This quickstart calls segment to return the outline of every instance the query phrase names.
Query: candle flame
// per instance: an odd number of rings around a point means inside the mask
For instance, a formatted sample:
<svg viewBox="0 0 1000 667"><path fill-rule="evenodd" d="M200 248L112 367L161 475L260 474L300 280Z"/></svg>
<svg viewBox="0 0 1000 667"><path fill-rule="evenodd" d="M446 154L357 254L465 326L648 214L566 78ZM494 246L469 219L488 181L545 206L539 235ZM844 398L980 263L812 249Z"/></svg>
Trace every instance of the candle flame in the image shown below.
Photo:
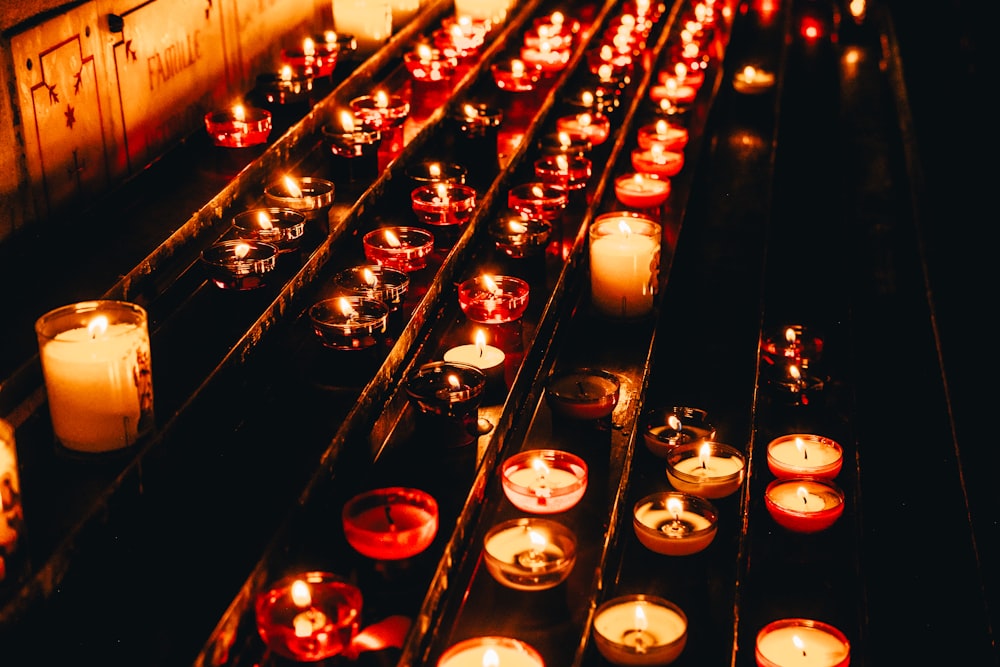
<svg viewBox="0 0 1000 667"><path fill-rule="evenodd" d="M482 329L478 329L475 334L474 338L474 342L479 352L480 357L485 353L486 343L486 339L484 331Z"/></svg>
<svg viewBox="0 0 1000 667"><path fill-rule="evenodd" d="M273 229L273 224L270 216L267 211L259 211L257 215L257 219L258 225L261 229L265 230L269 230Z"/></svg>
<svg viewBox="0 0 1000 667"><path fill-rule="evenodd" d="M362 271L362 279L365 284L370 287L376 287L378 284L378 280L376 274L372 270L368 268L364 268Z"/></svg>
<svg viewBox="0 0 1000 667"><path fill-rule="evenodd" d="M655 123L655 131L658 136L666 135L669 128L669 124L665 120L661 119Z"/></svg>
<svg viewBox="0 0 1000 667"><path fill-rule="evenodd" d="M512 233L517 234L522 234L526 233L528 229L527 225L526 225L519 221L511 218L508 222L508 228Z"/></svg>
<svg viewBox="0 0 1000 667"><path fill-rule="evenodd" d="M675 64L674 70L676 75L679 79L683 79L687 76L688 70L687 66L683 62L679 62Z"/></svg>
<svg viewBox="0 0 1000 667"><path fill-rule="evenodd" d="M335 31L331 30L324 31L324 41L327 46L331 46L336 45L337 39L337 35Z"/></svg>
<svg viewBox="0 0 1000 667"><path fill-rule="evenodd" d="M683 48L683 52L684 56L690 58L696 58L699 52L699 47L697 43L693 42L687 42Z"/></svg>
<svg viewBox="0 0 1000 667"><path fill-rule="evenodd" d="M293 77L293 71L291 65L286 65L282 67L280 74L280 79L284 82L290 82Z"/></svg>
<svg viewBox="0 0 1000 667"><path fill-rule="evenodd" d="M231 112L235 121L238 122L246 122L246 114L245 107L241 104L237 104L232 107Z"/></svg>
<svg viewBox="0 0 1000 667"><path fill-rule="evenodd" d="M308 57L314 57L316 52L314 40L308 37L303 40L303 54Z"/></svg>
<svg viewBox="0 0 1000 667"><path fill-rule="evenodd" d="M420 58L421 62L426 63L430 61L432 56L432 50L428 45L424 44L419 44L416 49L418 57Z"/></svg>
<svg viewBox="0 0 1000 667"><path fill-rule="evenodd" d="M292 584L290 592L293 603L299 608L305 608L311 605L312 601L309 587L307 583L301 579L297 579Z"/></svg>
<svg viewBox="0 0 1000 667"><path fill-rule="evenodd" d="M563 131L558 133L557 138L560 147L564 149L570 147L572 144L572 138L568 132Z"/></svg>
<svg viewBox="0 0 1000 667"><path fill-rule="evenodd" d="M648 628L648 621L644 609L644 605L640 603L636 603L634 607L634 616L635 630L642 632Z"/></svg>
<svg viewBox="0 0 1000 667"><path fill-rule="evenodd" d="M394 248L398 248L402 246L401 242L397 235L391 230L386 229L384 233L384 237L386 242L389 246Z"/></svg>
<svg viewBox="0 0 1000 667"><path fill-rule="evenodd" d="M804 442L801 438L797 437L795 439L795 445L797 449L802 455L804 459L808 459L808 452Z"/></svg>
<svg viewBox="0 0 1000 667"><path fill-rule="evenodd" d="M91 339L95 339L105 334L109 325L109 321L106 315L98 315L90 320L87 327L88 333Z"/></svg>
<svg viewBox="0 0 1000 667"><path fill-rule="evenodd" d="M433 179L439 179L442 173L440 164L435 162L428 165L428 175Z"/></svg>
<svg viewBox="0 0 1000 667"><path fill-rule="evenodd" d="M585 128L589 127L593 123L593 118L591 114L586 112L578 115L577 120L581 128Z"/></svg>
<svg viewBox="0 0 1000 667"><path fill-rule="evenodd" d="M678 432L682 429L682 424L679 418L672 414L667 417L666 421L668 426L673 430Z"/></svg>
<svg viewBox="0 0 1000 667"><path fill-rule="evenodd" d="M389 103L389 99L387 93L383 90L379 90L374 95L376 107L380 109L386 109Z"/></svg>
<svg viewBox="0 0 1000 667"><path fill-rule="evenodd" d="M287 175L283 177L283 182L285 189L289 196L298 198L303 196L302 191L295 179Z"/></svg>
<svg viewBox="0 0 1000 667"><path fill-rule="evenodd" d="M808 503L809 491L803 486L799 486L796 491L797 496L802 499L803 503L806 504Z"/></svg>
<svg viewBox="0 0 1000 667"><path fill-rule="evenodd" d="M457 389L461 388L461 384L460 380L457 375L449 374L446 379L450 389Z"/></svg>
<svg viewBox="0 0 1000 667"><path fill-rule="evenodd" d="M569 171L569 158L564 154L560 154L556 156L555 160L558 171L563 174L567 174Z"/></svg>
<svg viewBox="0 0 1000 667"><path fill-rule="evenodd" d="M246 243L239 243L234 247L233 252L236 259L243 259L248 256L251 249L250 245Z"/></svg>
<svg viewBox="0 0 1000 667"><path fill-rule="evenodd" d="M342 110L339 115L341 127L342 127L345 133L353 133L355 130L354 114L346 110Z"/></svg>
<svg viewBox="0 0 1000 667"><path fill-rule="evenodd" d="M789 375L793 380L797 381L801 380L801 373L799 369L796 365L790 365L788 369Z"/></svg>
<svg viewBox="0 0 1000 667"><path fill-rule="evenodd" d="M592 106L594 103L594 94L589 91L584 91L581 95L581 99L582 103L586 106Z"/></svg>
<svg viewBox="0 0 1000 667"><path fill-rule="evenodd" d="M631 235L632 231L628 223L624 220L620 220L618 224L618 228L619 232L627 238Z"/></svg>
<svg viewBox="0 0 1000 667"><path fill-rule="evenodd" d="M532 186L531 193L534 197L539 198L543 198L545 195L545 191L542 185L538 184Z"/></svg>
<svg viewBox="0 0 1000 667"><path fill-rule="evenodd" d="M523 61L519 59L513 59L510 64L511 72L514 77L522 77L525 73L525 65Z"/></svg>
<svg viewBox="0 0 1000 667"><path fill-rule="evenodd" d="M465 104L463 108L464 113L466 118L470 120L477 118L479 115L479 111L474 105L470 104Z"/></svg>
<svg viewBox="0 0 1000 667"><path fill-rule="evenodd" d="M802 655L806 655L805 644L803 640L796 634L793 634L792 638L792 642L796 648L802 651Z"/></svg>
<svg viewBox="0 0 1000 667"><path fill-rule="evenodd" d="M670 98L665 97L660 100L660 104L659 104L661 112L666 113L673 111L675 107L674 103Z"/></svg>
<svg viewBox="0 0 1000 667"><path fill-rule="evenodd" d="M707 469L707 464L711 454L711 446L706 442L700 447L699 452L699 457L702 469Z"/></svg>
<svg viewBox="0 0 1000 667"><path fill-rule="evenodd" d="M744 67L743 72L744 80L749 83L755 79L756 75L756 69L752 66L748 65Z"/></svg>
<svg viewBox="0 0 1000 667"><path fill-rule="evenodd" d="M649 149L651 161L660 164L666 164L667 159L666 152L661 144L653 144Z"/></svg>
<svg viewBox="0 0 1000 667"><path fill-rule="evenodd" d="M449 191L448 186L444 183L438 183L435 188L436 192L436 198L440 201L438 202L445 205L449 205Z"/></svg>
<svg viewBox="0 0 1000 667"><path fill-rule="evenodd" d="M500 667L500 661L499 656L495 650L491 648L485 649L482 659L482 667Z"/></svg>
<svg viewBox="0 0 1000 667"><path fill-rule="evenodd" d="M548 467L545 463L541 458L536 457L532 459L532 467L535 472L538 479L543 479L548 475L550 471Z"/></svg>
<svg viewBox="0 0 1000 667"><path fill-rule="evenodd" d="M796 343L797 335L795 330L792 326L785 329L785 338L788 343L793 345Z"/></svg>
<svg viewBox="0 0 1000 667"><path fill-rule="evenodd" d="M500 289L497 284L490 275L484 273L481 277L482 282L487 291L494 295L499 295L502 293Z"/></svg>
<svg viewBox="0 0 1000 667"><path fill-rule="evenodd" d="M673 516L675 520L679 520L681 514L684 508L682 501L678 498L672 497L667 500L667 509Z"/></svg>
<svg viewBox="0 0 1000 667"><path fill-rule="evenodd" d="M542 534L535 530L529 529L528 536L530 542L533 550L538 551L544 549L547 543L546 539Z"/></svg>
<svg viewBox="0 0 1000 667"><path fill-rule="evenodd" d="M358 313L353 307L349 299L345 297L338 298L338 306L342 314L349 319L353 319L357 317Z"/></svg>
<svg viewBox="0 0 1000 667"><path fill-rule="evenodd" d="M554 11L550 16L550 23L560 28L563 24L565 19L563 13L559 11Z"/></svg>

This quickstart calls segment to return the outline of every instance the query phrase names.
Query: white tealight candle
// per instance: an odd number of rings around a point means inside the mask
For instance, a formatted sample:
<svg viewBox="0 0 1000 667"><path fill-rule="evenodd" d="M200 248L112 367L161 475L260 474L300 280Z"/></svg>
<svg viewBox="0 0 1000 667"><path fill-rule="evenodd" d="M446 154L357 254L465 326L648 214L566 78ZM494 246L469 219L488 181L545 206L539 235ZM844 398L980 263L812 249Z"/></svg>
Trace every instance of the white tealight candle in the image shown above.
<svg viewBox="0 0 1000 667"><path fill-rule="evenodd" d="M457 346L447 350L443 357L445 362L462 363L474 366L485 372L489 383L495 387L505 387L505 353L499 348L486 344L485 335L480 328L475 335L475 343Z"/></svg>
<svg viewBox="0 0 1000 667"><path fill-rule="evenodd" d="M601 605L595 613L593 629L598 649L605 658L614 664L629 666L662 665L672 662L680 655L686 643L688 619L678 606L664 599L653 596L635 595L616 598Z"/></svg>
<svg viewBox="0 0 1000 667"><path fill-rule="evenodd" d="M544 667L544 661L538 652L529 645L515 639L503 637L475 637L458 643L448 648L437 662L437 667Z"/></svg>
<svg viewBox="0 0 1000 667"><path fill-rule="evenodd" d="M846 667L850 661L850 645L845 635L839 630L828 624L808 619L784 619L769 624L760 631L756 641L756 654L757 664L761 667Z"/></svg>
<svg viewBox="0 0 1000 667"><path fill-rule="evenodd" d="M669 453L667 459L667 478L676 490L702 497L712 499L725 497L735 492L741 484L745 475L745 461L742 453L731 446L715 442L705 442L679 446Z"/></svg>
<svg viewBox="0 0 1000 667"><path fill-rule="evenodd" d="M590 228L590 258L591 298L595 309L604 315L617 318L633 318L645 316L651 312L658 284L661 226L650 219L627 212L600 215Z"/></svg>

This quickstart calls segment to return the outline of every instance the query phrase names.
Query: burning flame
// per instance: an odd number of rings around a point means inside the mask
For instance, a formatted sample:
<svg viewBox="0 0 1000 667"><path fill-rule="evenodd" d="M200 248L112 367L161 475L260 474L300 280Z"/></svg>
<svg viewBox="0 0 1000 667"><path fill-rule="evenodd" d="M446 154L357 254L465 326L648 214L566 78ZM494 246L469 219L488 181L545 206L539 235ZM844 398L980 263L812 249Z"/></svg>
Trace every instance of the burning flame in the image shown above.
<svg viewBox="0 0 1000 667"><path fill-rule="evenodd" d="M501 291L497 284L492 277L487 274L483 274L481 278L481 282L487 291L494 295L500 295Z"/></svg>
<svg viewBox="0 0 1000 667"><path fill-rule="evenodd" d="M351 304L350 300L345 297L338 298L338 306L342 314L350 320L356 318L358 314Z"/></svg>
<svg viewBox="0 0 1000 667"><path fill-rule="evenodd" d="M560 154L556 156L555 160L558 171L563 174L567 174L569 171L569 158L564 154Z"/></svg>
<svg viewBox="0 0 1000 667"><path fill-rule="evenodd" d="M87 327L88 333L91 339L96 339L104 335L108 329L109 323L107 316L99 315L90 320Z"/></svg>
<svg viewBox="0 0 1000 667"><path fill-rule="evenodd" d="M581 102L586 106L592 106L594 103L594 97L593 93L589 91L586 91L581 94ZM607 66L610 71L610 66Z"/></svg>
<svg viewBox="0 0 1000 667"><path fill-rule="evenodd" d="M290 82L293 77L293 71L290 65L286 65L282 67L279 77L280 76L281 81L286 82Z"/></svg>
<svg viewBox="0 0 1000 667"><path fill-rule="evenodd" d="M307 57L314 57L316 52L314 40L308 37L303 40L303 54Z"/></svg>
<svg viewBox="0 0 1000 667"><path fill-rule="evenodd" d="M648 621L643 608L642 604L636 604L634 608L634 614L635 630L642 632L648 628Z"/></svg>
<svg viewBox="0 0 1000 667"><path fill-rule="evenodd" d="M241 104L237 104L232 107L231 112L235 121L241 123L246 121L246 114L245 107Z"/></svg>
<svg viewBox="0 0 1000 667"><path fill-rule="evenodd" d="M480 329L476 331L474 341L480 356L481 356L485 353L486 343L486 339L484 331Z"/></svg>
<svg viewBox="0 0 1000 667"><path fill-rule="evenodd" d="M808 503L808 498L810 494L804 486L799 486L796 491L797 496L802 500L804 504Z"/></svg>
<svg viewBox="0 0 1000 667"><path fill-rule="evenodd" d="M528 535L529 540L532 546L532 550L539 551L544 549L547 543L545 537L540 533L534 530L529 530Z"/></svg>
<svg viewBox="0 0 1000 667"><path fill-rule="evenodd" d="M678 432L682 429L682 424L679 418L672 414L667 417L667 425L673 430Z"/></svg>
<svg viewBox="0 0 1000 667"><path fill-rule="evenodd" d="M706 442L700 447L699 452L699 458L701 465L702 469L707 469L707 464L711 454L711 446Z"/></svg>
<svg viewBox="0 0 1000 667"><path fill-rule="evenodd" d="M682 501L678 498L672 497L667 500L667 509L673 516L675 520L679 520L681 514L684 508Z"/></svg>
<svg viewBox="0 0 1000 667"><path fill-rule="evenodd" d="M525 72L525 65L523 61L519 59L513 59L510 64L511 68L511 72L512 76L516 77L520 77L524 76Z"/></svg>
<svg viewBox="0 0 1000 667"><path fill-rule="evenodd" d="M541 458L533 458L532 461L532 467L535 472L538 479L543 479L548 475L550 471L548 467L545 463Z"/></svg>
<svg viewBox="0 0 1000 667"><path fill-rule="evenodd" d="M273 229L272 219L267 211L259 211L257 217L258 226L264 230L269 230Z"/></svg>
<svg viewBox="0 0 1000 667"><path fill-rule="evenodd" d="M792 642L795 647L802 652L803 655L806 655L805 644L803 640L796 634L792 636Z"/></svg>
<svg viewBox="0 0 1000 667"><path fill-rule="evenodd" d="M572 139L568 132L563 131L558 133L557 139L560 147L564 149L572 145Z"/></svg>
<svg viewBox="0 0 1000 667"><path fill-rule="evenodd" d="M500 661L499 656L495 650L491 648L487 648L483 655L482 662L482 667L500 667Z"/></svg>
<svg viewBox="0 0 1000 667"><path fill-rule="evenodd" d="M304 580L295 580L292 584L290 593L293 603L299 608L305 608L311 605L312 601L309 587Z"/></svg>
<svg viewBox="0 0 1000 667"><path fill-rule="evenodd" d="M339 113L341 127L342 127L345 133L353 133L355 130L354 114L345 110Z"/></svg>
<svg viewBox="0 0 1000 667"><path fill-rule="evenodd" d="M362 279L367 286L372 287L376 287L378 284L378 280L376 274L372 270L368 268L364 268L362 271Z"/></svg>
<svg viewBox="0 0 1000 667"><path fill-rule="evenodd" d="M787 327L785 331L785 338L788 343L794 345L797 339L797 335L795 329L791 327Z"/></svg>
<svg viewBox="0 0 1000 667"><path fill-rule="evenodd" d="M674 68L675 74L678 79L683 79L687 76L688 70L687 66L683 62L678 62Z"/></svg>
<svg viewBox="0 0 1000 667"><path fill-rule="evenodd" d="M473 105L469 104L465 104L463 108L464 113L466 118L470 120L477 118L479 115L477 108Z"/></svg>
<svg viewBox="0 0 1000 667"><path fill-rule="evenodd" d="M533 196L540 199L545 196L545 191L542 185L532 185L531 192Z"/></svg>
<svg viewBox="0 0 1000 667"><path fill-rule="evenodd" d="M446 379L450 389L460 389L462 385L460 379L455 374L449 374Z"/></svg>
<svg viewBox="0 0 1000 667"><path fill-rule="evenodd" d="M379 90L374 95L376 107L380 109L386 109L389 103L389 99L387 93L383 90Z"/></svg>
<svg viewBox="0 0 1000 667"><path fill-rule="evenodd" d="M511 233L518 234L523 234L527 232L528 228L525 224L514 219L508 219L508 228Z"/></svg>
<svg viewBox="0 0 1000 667"><path fill-rule="evenodd" d="M619 232L627 238L631 235L632 231L628 223L624 220L620 220L618 224L618 228Z"/></svg>
<svg viewBox="0 0 1000 667"><path fill-rule="evenodd" d="M246 243L238 243L233 249L233 254L236 259L241 260L247 257L251 249L250 245Z"/></svg>
<svg viewBox="0 0 1000 667"><path fill-rule="evenodd" d="M397 248L402 247L402 243L396 234L391 230L386 229L384 233L384 237L386 242L390 247Z"/></svg>
<svg viewBox="0 0 1000 667"><path fill-rule="evenodd" d="M441 176L441 168L440 164L435 162L428 165L428 174L431 179L439 179Z"/></svg>
<svg viewBox="0 0 1000 667"><path fill-rule="evenodd" d="M283 182L285 189L289 196L298 198L303 196L302 191L295 179L287 175L283 177Z"/></svg>
<svg viewBox="0 0 1000 667"><path fill-rule="evenodd" d="M416 51L419 58L422 63L429 63L432 57L432 50L428 45L424 44L417 45Z"/></svg>
<svg viewBox="0 0 1000 667"><path fill-rule="evenodd" d="M656 122L655 126L655 130L657 135L666 135L669 128L669 124L664 120L661 119Z"/></svg>
<svg viewBox="0 0 1000 667"><path fill-rule="evenodd" d="M802 454L804 459L808 459L808 453L804 442L801 438L797 437L795 439L795 445L799 453Z"/></svg>

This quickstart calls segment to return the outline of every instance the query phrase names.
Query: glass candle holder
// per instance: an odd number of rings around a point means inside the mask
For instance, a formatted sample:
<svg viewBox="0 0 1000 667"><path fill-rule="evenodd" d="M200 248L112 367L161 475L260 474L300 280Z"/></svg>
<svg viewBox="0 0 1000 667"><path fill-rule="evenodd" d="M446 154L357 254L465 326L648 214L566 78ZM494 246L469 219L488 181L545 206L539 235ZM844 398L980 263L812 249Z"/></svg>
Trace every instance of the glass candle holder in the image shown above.
<svg viewBox="0 0 1000 667"><path fill-rule="evenodd" d="M649 410L644 413L641 422L644 445L657 457L665 458L671 450L680 445L714 439L716 432L715 428L709 423L706 410L683 406L672 406Z"/></svg>
<svg viewBox="0 0 1000 667"><path fill-rule="evenodd" d="M536 45L523 45L520 50L520 59L529 67L537 67L541 72L543 76L551 76L565 69L572 53L570 48L555 48L548 42L543 42Z"/></svg>
<svg viewBox="0 0 1000 667"><path fill-rule="evenodd" d="M698 89L702 86L705 80L705 72L703 68L691 69L682 62L677 62L670 66L665 67L657 72L657 82L664 85L668 79L672 78L682 85L686 85Z"/></svg>
<svg viewBox="0 0 1000 667"><path fill-rule="evenodd" d="M386 304L390 311L397 310L401 308L410 283L408 275L401 271L377 264L355 266L340 271L333 277L333 283L338 290L347 294L368 299L380 301Z"/></svg>
<svg viewBox="0 0 1000 667"><path fill-rule="evenodd" d="M497 135L497 130L503 122L503 109L484 103L465 103L452 110L450 117L463 137L467 139L490 138L495 142Z"/></svg>
<svg viewBox="0 0 1000 667"><path fill-rule="evenodd" d="M140 305L122 301L96 300L66 305L47 312L36 320L35 327L51 422L57 442L68 450L88 454L108 452L129 447L153 428L153 388L147 312Z"/></svg>
<svg viewBox="0 0 1000 667"><path fill-rule="evenodd" d="M309 221L325 219L328 210L334 201L335 187L333 182L325 179L312 177L304 177L296 179L287 176L266 186L264 192L265 198L270 206L294 210L304 214Z"/></svg>
<svg viewBox="0 0 1000 667"><path fill-rule="evenodd" d="M792 433L773 439L767 446L768 469L779 479L796 478L834 479L840 472L843 465L843 449L838 442L818 435L802 433Z"/></svg>
<svg viewBox="0 0 1000 667"><path fill-rule="evenodd" d="M241 148L259 145L266 142L272 129L272 117L270 112L264 109L243 106L238 104L230 109L210 112L204 116L205 127L215 146L230 148Z"/></svg>
<svg viewBox="0 0 1000 667"><path fill-rule="evenodd" d="M405 172L416 187L441 183L452 184L465 184L468 172L464 166L455 163L443 162L432 160L428 160L406 166Z"/></svg>
<svg viewBox="0 0 1000 667"><path fill-rule="evenodd" d="M669 178L663 178L650 174L644 174L636 172L629 172L615 178L614 187L617 200L624 206L635 209L644 210L650 210L657 209L667 201L672 190L672 185Z"/></svg>
<svg viewBox="0 0 1000 667"><path fill-rule="evenodd" d="M501 467L502 485L505 495L517 509L534 514L551 514L567 511L576 505L583 497L587 487L588 477L588 467L583 459L569 452L551 449L534 449L520 452L506 459Z"/></svg>
<svg viewBox="0 0 1000 667"><path fill-rule="evenodd" d="M535 176L542 182L571 191L578 190L585 188L592 172L592 163L589 158L577 155L555 154L539 157L534 163Z"/></svg>
<svg viewBox="0 0 1000 667"><path fill-rule="evenodd" d="M581 88L565 96L563 100L567 107L577 113L590 113L594 115L609 115L620 106L620 89L618 84L619 78L612 77L607 84L596 83L588 87Z"/></svg>
<svg viewBox="0 0 1000 667"><path fill-rule="evenodd" d="M516 93L533 91L544 75L540 65L528 63L521 59L516 59L503 60L493 63L490 68L496 85L499 89Z"/></svg>
<svg viewBox="0 0 1000 667"><path fill-rule="evenodd" d="M634 66L634 60L631 50L619 50L612 45L605 43L596 48L589 49L584 56L591 74L597 75L603 68L609 68L615 75L620 76L632 73Z"/></svg>
<svg viewBox="0 0 1000 667"><path fill-rule="evenodd" d="M636 148L631 151L631 163L634 170L641 173L654 175L664 179L675 176L680 172L684 164L684 152L666 150L655 144L648 149Z"/></svg>
<svg viewBox="0 0 1000 667"><path fill-rule="evenodd" d="M735 91L743 94L752 95L757 95L762 94L772 89L775 83L775 77L773 73L767 70L749 65L734 74L732 84Z"/></svg>
<svg viewBox="0 0 1000 667"><path fill-rule="evenodd" d="M363 601L361 591L336 575L327 572L311 571L282 578L269 589L258 594L253 605L258 632L270 650L281 656L294 661L314 662L352 652L351 645L359 629Z"/></svg>
<svg viewBox="0 0 1000 667"><path fill-rule="evenodd" d="M414 227L394 226L376 229L365 234L363 238L364 253L368 260L386 267L409 273L422 269L426 266L427 258L434 250L434 237L430 232Z"/></svg>
<svg viewBox="0 0 1000 667"><path fill-rule="evenodd" d="M200 260L210 281L217 287L224 290L241 291L259 288L267 284L268 275L275 269L278 252L277 247L271 244L252 240L235 239L217 242L202 252Z"/></svg>
<svg viewBox="0 0 1000 667"><path fill-rule="evenodd" d="M620 211L601 214L591 223L589 231L589 246L591 301L598 314L617 319L632 319L646 317L652 312L659 285L659 268L662 227L650 217L631 211Z"/></svg>
<svg viewBox="0 0 1000 667"><path fill-rule="evenodd" d="M413 190L411 194L412 210L423 224L439 226L462 226L472 219L477 202L477 197L475 189L465 184L440 182L435 184L422 185Z"/></svg>
<svg viewBox="0 0 1000 667"><path fill-rule="evenodd" d="M478 410L487 380L486 374L480 369L468 364L453 362L438 361L425 364L406 382L405 388L409 398L421 412L446 417L464 417Z"/></svg>
<svg viewBox="0 0 1000 667"><path fill-rule="evenodd" d="M433 48L428 45L420 45L414 50L404 54L404 64L414 81L425 83L438 83L450 80L454 74L458 64L458 60L454 53L449 54L437 48Z"/></svg>
<svg viewBox="0 0 1000 667"><path fill-rule="evenodd" d="M272 110L278 107L289 107L297 105L310 106L313 100L313 92L316 88L314 76L296 72L290 67L285 67L278 73L264 73L257 76L254 91L263 101L265 106Z"/></svg>
<svg viewBox="0 0 1000 667"><path fill-rule="evenodd" d="M517 259L541 254L547 246L552 232L553 226L550 221L538 218L526 217L515 212L511 212L494 219L489 226L489 234L493 238L495 246L509 257Z"/></svg>
<svg viewBox="0 0 1000 667"><path fill-rule="evenodd" d="M252 209L240 213L233 217L233 226L240 239L251 239L275 245L280 253L293 251L298 247L306 226L306 216L298 210L271 207Z"/></svg>
<svg viewBox="0 0 1000 667"><path fill-rule="evenodd" d="M448 349L443 356L444 361L467 364L477 367L486 374L488 386L497 389L506 388L505 373L505 367L506 355L500 348L487 344L485 333L480 328L475 334L473 343L460 345Z"/></svg>
<svg viewBox="0 0 1000 667"><path fill-rule="evenodd" d="M325 143L334 157L350 160L367 157L374 159L382 139L381 129L371 128L367 129L359 123L355 124L350 124L346 127L327 124L322 126L321 130Z"/></svg>
<svg viewBox="0 0 1000 667"><path fill-rule="evenodd" d="M325 41L319 42L310 37L304 39L301 47L282 49L280 56L281 63L290 67L295 71L313 77L330 77L336 68L339 52L336 48L332 48Z"/></svg>
<svg viewBox="0 0 1000 667"><path fill-rule="evenodd" d="M370 490L353 497L342 508L342 522L345 536L349 544L362 555L379 560L398 560L413 557L423 552L433 542L438 530L439 514L437 501L429 494L419 489L404 487L387 487Z"/></svg>
<svg viewBox="0 0 1000 667"><path fill-rule="evenodd" d="M827 529L835 523L844 512L845 493L831 480L807 478L776 479L768 485L765 491L765 504L774 521L790 531L801 533L814 533Z"/></svg>
<svg viewBox="0 0 1000 667"><path fill-rule="evenodd" d="M460 48L477 49L484 45L486 36L492 28L491 22L483 18L476 18L466 15L455 15L442 18L441 27L450 34L454 44Z"/></svg>
<svg viewBox="0 0 1000 667"><path fill-rule="evenodd" d="M683 150L688 142L689 132L686 127L674 124L665 119L660 119L655 122L641 126L637 131L637 147L646 150L657 144L662 150L678 152Z"/></svg>
<svg viewBox="0 0 1000 667"><path fill-rule="evenodd" d="M789 363L796 364L805 369L821 359L824 345L823 339L803 325L799 324L791 324L778 327L778 331L772 332L767 335L761 347L762 360L769 366L778 366Z"/></svg>
<svg viewBox="0 0 1000 667"><path fill-rule="evenodd" d="M662 84L651 86L649 90L649 97L654 103L658 103L661 99L666 99L676 104L683 105L687 105L691 104L695 101L698 90L693 86L682 84L671 78Z"/></svg>
<svg viewBox="0 0 1000 667"><path fill-rule="evenodd" d="M555 521L537 518L518 518L498 523L486 533L484 541L484 561L489 572L497 582L509 588L528 591L536 591L550 589L560 584L569 576L576 559L576 538L568 528Z"/></svg>
<svg viewBox="0 0 1000 667"><path fill-rule="evenodd" d="M540 654L531 646L519 640L506 637L484 636L467 639L454 644L444 651L437 662L435 667L481 667L485 665L500 665L504 667L544 667L544 662Z"/></svg>
<svg viewBox="0 0 1000 667"><path fill-rule="evenodd" d="M499 275L494 276L483 274L466 280L459 284L457 291L460 308L469 320L482 324L498 324L516 321L522 317L528 305L530 290L529 284L524 280L516 277Z"/></svg>
<svg viewBox="0 0 1000 667"><path fill-rule="evenodd" d="M593 145L588 139L565 132L554 132L545 134L539 138L537 145L542 156L560 155L585 157L593 150Z"/></svg>
<svg viewBox="0 0 1000 667"><path fill-rule="evenodd" d="M359 96L350 100L349 105L356 117L361 121L362 129L367 130L389 130L400 126L404 123L410 112L410 104L403 96L387 94L383 91L377 91L373 94Z"/></svg>
<svg viewBox="0 0 1000 667"><path fill-rule="evenodd" d="M560 117L556 121L556 129L558 133L567 133L570 137L581 139L588 142L593 146L601 145L608 139L610 132L610 120L606 115L581 112Z"/></svg>
<svg viewBox="0 0 1000 667"><path fill-rule="evenodd" d="M758 667L791 667L796 665L822 667L847 667L850 663L850 642L844 633L832 625L821 621L803 618L786 618L773 621L764 626L757 634L755 645L755 659Z"/></svg>
<svg viewBox="0 0 1000 667"><path fill-rule="evenodd" d="M607 660L616 665L635 667L669 664L678 658L686 645L688 621L686 615L677 604L657 596L638 594L617 597L602 603L595 612L593 624L593 634L598 651Z"/></svg>
<svg viewBox="0 0 1000 667"><path fill-rule="evenodd" d="M546 382L546 399L553 412L569 418L580 420L596 420L610 416L618 403L620 394L621 382L617 375L606 370L591 368L573 368L551 373Z"/></svg>
<svg viewBox="0 0 1000 667"><path fill-rule="evenodd" d="M520 184L512 187L508 193L508 205L510 209L530 218L535 218L552 222L560 220L568 204L568 192L564 189L545 182L535 181Z"/></svg>
<svg viewBox="0 0 1000 667"><path fill-rule="evenodd" d="M640 543L653 552L665 555L682 556L698 553L708 547L714 539L718 529L718 511L708 500L681 492L658 492L645 497L635 504L633 510L633 529Z"/></svg>
<svg viewBox="0 0 1000 667"><path fill-rule="evenodd" d="M809 373L808 368L804 365L788 362L766 369L769 386L779 401L790 406L807 406L813 402L815 396L821 393L825 387L825 380Z"/></svg>
<svg viewBox="0 0 1000 667"><path fill-rule="evenodd" d="M20 544L23 543L24 523L24 515L20 482L20 477L14 427L6 420L0 418L0 586L4 581L16 581L19 574L14 564L21 562Z"/></svg>
<svg viewBox="0 0 1000 667"><path fill-rule="evenodd" d="M675 490L710 499L724 498L736 492L744 480L746 469L745 457L742 452L729 445L713 441L705 441L676 446L667 454L666 477Z"/></svg>
<svg viewBox="0 0 1000 667"><path fill-rule="evenodd" d="M384 302L359 296L338 296L320 301L310 307L308 314L314 331L324 346L339 350L357 350L371 348L382 342L386 333L389 308Z"/></svg>

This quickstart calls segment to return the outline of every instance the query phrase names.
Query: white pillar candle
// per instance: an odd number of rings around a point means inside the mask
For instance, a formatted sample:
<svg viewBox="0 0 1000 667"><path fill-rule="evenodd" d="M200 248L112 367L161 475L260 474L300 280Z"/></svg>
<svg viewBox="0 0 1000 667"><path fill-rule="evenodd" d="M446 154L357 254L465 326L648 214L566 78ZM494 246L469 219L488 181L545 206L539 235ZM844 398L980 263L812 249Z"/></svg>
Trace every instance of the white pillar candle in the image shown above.
<svg viewBox="0 0 1000 667"><path fill-rule="evenodd" d="M391 37L393 24L392 6L388 0L333 0L332 4L334 28L338 33L353 35L356 41L358 54L363 57L370 55L380 48Z"/></svg>
<svg viewBox="0 0 1000 667"><path fill-rule="evenodd" d="M662 665L671 663L679 656L686 644L688 620L686 616L678 606L660 597L641 595L631 595L613 599L601 605L595 613L593 629L598 649L605 658L616 665L633 666Z"/></svg>
<svg viewBox="0 0 1000 667"><path fill-rule="evenodd" d="M658 285L661 227L650 219L627 212L601 215L592 225L590 231L590 264L592 303L601 314L618 318L635 318L645 316L651 312Z"/></svg>
<svg viewBox="0 0 1000 667"><path fill-rule="evenodd" d="M91 453L104 452L127 447L152 426L153 400L150 347L146 311L138 305L116 301L92 301L62 307L44 315L35 323L53 430L58 441L67 449Z"/></svg>

